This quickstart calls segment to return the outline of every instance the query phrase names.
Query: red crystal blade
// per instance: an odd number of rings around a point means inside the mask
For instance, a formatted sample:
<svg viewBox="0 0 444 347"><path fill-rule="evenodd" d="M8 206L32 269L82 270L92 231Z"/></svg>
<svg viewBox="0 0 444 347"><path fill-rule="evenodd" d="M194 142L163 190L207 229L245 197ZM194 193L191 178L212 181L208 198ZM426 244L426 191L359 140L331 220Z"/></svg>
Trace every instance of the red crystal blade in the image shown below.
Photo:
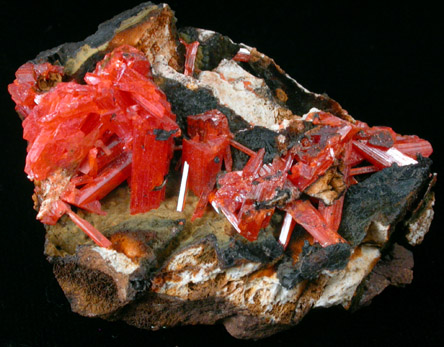
<svg viewBox="0 0 444 347"><path fill-rule="evenodd" d="M188 76L192 76L194 72L194 66L198 48L200 42L196 41L195 41L189 44L184 41L184 40L180 38L180 42L184 45L186 49L185 60L185 66L184 75Z"/></svg>
<svg viewBox="0 0 444 347"><path fill-rule="evenodd" d="M76 200L76 205L80 207L96 200L100 200L103 198L128 178L131 172L131 165L132 159L130 153L124 153L103 170L98 176L79 190Z"/></svg>
<svg viewBox="0 0 444 347"><path fill-rule="evenodd" d="M203 142L198 142L197 139L183 140L183 149L182 156L183 160L188 162L190 166L189 185L190 189L195 195L200 196L205 191L207 195L212 190L216 182L217 174L220 172L224 155L229 143L228 137L220 137Z"/></svg>
<svg viewBox="0 0 444 347"><path fill-rule="evenodd" d="M353 141L354 146L365 158L367 160L374 165L380 168L390 167L394 163L395 163L401 166L414 164L418 162L403 154L395 148L391 148L387 150L383 150L378 148L369 146L363 142L359 141Z"/></svg>
<svg viewBox="0 0 444 347"><path fill-rule="evenodd" d="M52 65L49 63L36 64L30 63L25 63L15 72L16 78L13 83L8 86L8 90L12 98L16 104L16 111L25 119L38 103L40 98L49 90L61 80L63 75L63 67L61 66Z"/></svg>
<svg viewBox="0 0 444 347"><path fill-rule="evenodd" d="M287 212L293 217L295 221L303 227L308 232L324 247L345 241L339 234L332 230L319 211L311 204L309 200L296 200L286 205L285 210Z"/></svg>
<svg viewBox="0 0 444 347"><path fill-rule="evenodd" d="M395 142L394 147L404 154L408 156L416 159L418 154L422 155L424 157L429 157L433 153L433 149L431 145L428 141L421 139L413 134L409 136L402 136Z"/></svg>
<svg viewBox="0 0 444 347"><path fill-rule="evenodd" d="M230 138L234 137L233 136L229 128L228 120L224 114L217 109L213 109L201 114L188 116L187 119L187 127L188 135L192 138L198 136L200 141L206 141L210 139L225 135Z"/></svg>
<svg viewBox="0 0 444 347"><path fill-rule="evenodd" d="M248 162L246 164L242 172L242 176L245 178L249 178L252 179L257 175L259 171L262 166L263 160L265 153L265 149L261 148L254 156L250 158Z"/></svg>
<svg viewBox="0 0 444 347"><path fill-rule="evenodd" d="M193 221L198 218L200 218L204 215L206 207L207 207L209 198L210 192L204 191L200 196L194 212L191 218L191 221Z"/></svg>
<svg viewBox="0 0 444 347"><path fill-rule="evenodd" d="M164 198L165 190L165 182L166 176L169 170L170 161L172 157L174 144L171 137L165 141L156 140L156 135L148 133L145 124L142 122L135 127L134 133L133 148L133 155L131 169L131 197L130 204L131 214L143 213L159 207L161 202Z"/></svg>
<svg viewBox="0 0 444 347"><path fill-rule="evenodd" d="M224 161L225 169L227 172L231 172L232 171L232 167L233 163L232 158L231 151L229 146L227 146L226 151L224 155Z"/></svg>
<svg viewBox="0 0 444 347"><path fill-rule="evenodd" d="M250 54L249 50L248 50L244 48L240 48L238 52L236 54L232 59L235 61L244 62L249 62L250 60Z"/></svg>
<svg viewBox="0 0 444 347"><path fill-rule="evenodd" d="M381 169L374 165L370 165L372 166L367 166L352 168L350 171L350 175L353 176L357 175L370 173L375 172L380 170Z"/></svg>
<svg viewBox="0 0 444 347"><path fill-rule="evenodd" d="M256 210L253 204L249 204L249 206L245 208L239 219L238 217L238 226L240 234L248 240L250 241L254 241L257 239L259 232L262 228L265 228L268 224L275 209L266 209Z"/></svg>
<svg viewBox="0 0 444 347"><path fill-rule="evenodd" d="M106 248L111 248L112 244L108 239L93 226L87 221L79 216L75 213L68 207L66 212L72 221L95 242L98 246Z"/></svg>
<svg viewBox="0 0 444 347"><path fill-rule="evenodd" d="M341 223L344 200L345 195L342 196L335 200L332 205L325 205L322 200L319 201L319 205L318 209L320 213L333 232L337 232Z"/></svg>
<svg viewBox="0 0 444 347"><path fill-rule="evenodd" d="M235 148L248 155L251 157L252 157L256 156L256 152L255 152L248 148L236 141L232 140L230 140L230 144Z"/></svg>

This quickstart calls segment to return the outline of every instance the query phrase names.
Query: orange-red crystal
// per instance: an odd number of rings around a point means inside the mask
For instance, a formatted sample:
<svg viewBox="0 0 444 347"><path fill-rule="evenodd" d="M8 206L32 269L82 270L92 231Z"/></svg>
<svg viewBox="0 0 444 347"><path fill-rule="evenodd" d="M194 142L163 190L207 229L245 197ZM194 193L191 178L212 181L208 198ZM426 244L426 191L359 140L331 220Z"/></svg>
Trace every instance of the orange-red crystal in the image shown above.
<svg viewBox="0 0 444 347"><path fill-rule="evenodd" d="M174 137L179 136L180 131L166 97L153 81L149 62L143 53L130 46L121 46L105 56L94 71L85 75L85 85L74 82L61 82L45 92L38 90L38 82L55 73L62 74L62 68L48 63L37 65L30 63L23 65L16 74L17 78L8 88L19 110L25 117L23 122L24 138L29 141L25 170L31 180L46 181L56 170L62 170L71 180L59 197L66 202L96 213L101 213L99 200L130 177L131 197L131 213L145 212L160 205L165 193L165 183L174 146ZM55 223L60 216L60 210L49 209L39 218ZM169 136L157 136L163 131Z"/></svg>
<svg viewBox="0 0 444 347"><path fill-rule="evenodd" d="M181 134L167 98L153 81L150 64L143 53L130 46L121 46L105 56L94 71L85 75L85 84L61 81L64 68L47 63L39 64L26 63L16 72L16 79L8 88L23 120L24 138L29 142L25 170L31 180L44 183L36 186L37 193L55 189L43 203L38 217L43 223L54 224L63 214L67 214L100 246L109 247L111 243L92 226L73 212L67 203L95 213L103 214L99 201L127 179L131 189L130 211L134 214L158 208L165 195L165 185L174 148L174 138ZM223 213L238 232L250 241L256 240L260 231L268 225L276 208L283 210L302 226L323 246L345 241L337 232L340 224L345 192L328 206L324 202L302 198L301 194L331 168L336 167L342 175L346 187L356 183L354 176L378 171L393 164L404 165L415 163L418 155L426 157L431 155L433 150L429 142L413 135L403 136L386 127L371 127L360 121L346 121L326 112L316 111L308 113L303 119L315 126L282 157L276 157L271 164L263 164L265 150L253 151L234 141L227 118L216 109L187 117L188 138L183 139L182 160L189 165L188 187L200 198L191 220L203 216L208 200L219 211ZM247 153L251 158L242 170L233 172L230 145ZM186 47L185 75L192 76L198 43L187 44L182 42ZM293 226L288 221L281 242L284 246L288 244ZM224 163L226 172L214 187ZM242 56L234 59L244 61Z"/></svg>
<svg viewBox="0 0 444 347"><path fill-rule="evenodd" d="M216 184L217 176L221 170L223 161L225 162L225 167L231 171L231 154L229 146L230 140L233 136L230 131L228 125L228 121L224 114L217 110L211 110L202 114L187 117L188 133L191 139L183 139L183 145L182 160L187 162L190 166L190 172L188 182L190 190L199 197L199 202L192 218L193 220L203 215L210 194Z"/></svg>

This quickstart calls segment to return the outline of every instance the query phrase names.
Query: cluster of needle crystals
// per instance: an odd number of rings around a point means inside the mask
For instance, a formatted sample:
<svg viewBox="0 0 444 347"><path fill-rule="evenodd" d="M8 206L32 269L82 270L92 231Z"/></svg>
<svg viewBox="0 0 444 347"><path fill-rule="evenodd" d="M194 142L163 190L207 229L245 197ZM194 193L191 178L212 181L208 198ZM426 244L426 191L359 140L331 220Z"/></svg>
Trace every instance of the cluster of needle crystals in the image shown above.
<svg viewBox="0 0 444 347"><path fill-rule="evenodd" d="M16 72L16 80L9 87L9 91L23 120L24 138L29 142L25 170L29 178L35 182L39 205L38 219L47 224L55 224L65 213L100 246L110 247L109 241L88 223L71 210L71 205L93 213L104 214L99 201L126 180L131 189L130 210L132 214L142 213L159 207L165 196L165 184L174 150L175 138L182 135L166 96L154 83L149 62L143 53L130 46L120 46L110 53L84 79L85 84L62 82L64 68L47 63L39 64L26 63ZM178 211L182 212L188 187L199 199L191 220L202 217L209 202L218 213L223 213L239 234L251 241L256 240L261 229L266 228L277 208L285 213L279 241L286 248L296 223L300 225L323 247L346 241L338 234L345 194L349 186L357 183L356 175L372 173L395 164L399 166L415 164L418 155L429 157L433 151L430 143L415 136L401 136L388 127L371 127L362 122L345 120L323 111L313 109L300 120L312 124L296 144L268 164L264 163L265 149L253 151L236 142L224 114L215 110L187 117L187 132L182 141L182 163L184 168L179 197ZM331 199L322 198L312 192L316 183L327 175L334 177L337 194ZM242 170L232 171L231 146L245 152L250 158ZM186 45L185 75L192 77L198 42ZM236 57L238 61L245 61L244 56Z"/></svg>

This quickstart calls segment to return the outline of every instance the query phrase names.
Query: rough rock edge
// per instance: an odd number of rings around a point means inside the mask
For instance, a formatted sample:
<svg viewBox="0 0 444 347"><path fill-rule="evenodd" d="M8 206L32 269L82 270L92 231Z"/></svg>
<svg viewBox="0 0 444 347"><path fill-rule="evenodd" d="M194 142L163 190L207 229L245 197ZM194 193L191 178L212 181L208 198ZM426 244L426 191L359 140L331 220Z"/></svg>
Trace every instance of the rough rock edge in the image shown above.
<svg viewBox="0 0 444 347"><path fill-rule="evenodd" d="M374 254L356 274L353 260L361 262L360 256L361 252L356 250L346 269L334 272L326 272L314 281L304 281L291 290L286 290L280 284L275 272L265 268L266 264L253 262L245 260L236 266L222 268L217 256L217 243L207 238L197 243L192 243L175 251L167 260L151 280L147 277L142 268L130 278L123 276L104 259L91 262L89 253L98 253L91 247L81 247L75 256L56 259L54 269L57 278L75 311L84 315L96 315L106 319L120 319L139 327L155 330L162 326L171 327L176 325L193 324L211 324L222 322L230 333L237 338L260 339L296 324L314 306L329 306L333 304L341 304L346 308L350 307L352 298L363 297L362 301L352 307L354 309L365 304L392 282L387 280L389 271L380 269L401 269L397 263L399 247L395 246L395 257L386 257L375 267L376 275L372 275L371 271L379 258L378 246L359 246L371 249ZM330 300L329 305L321 301L323 295L328 296L327 286L334 288L334 282L341 278L351 278L355 280L349 281L346 300ZM409 283L405 280L395 280L392 284ZM123 297L121 291L131 294ZM381 273L386 277L381 280ZM130 302L137 297L138 301ZM153 286L148 290L149 283ZM391 266L390 261L396 262Z"/></svg>
<svg viewBox="0 0 444 347"><path fill-rule="evenodd" d="M121 271L109 261L109 257L103 256L90 247L80 247L74 256L54 258L54 271L59 282L73 306L78 307L77 312L86 315L95 315L110 319L119 318L137 326L156 330L160 321L169 326L180 324L213 324L222 319L230 334L239 338L263 338L297 323L319 300L325 287L337 276L347 274L347 269L339 273L326 273L314 281L301 283L293 289L293 297L287 300L287 309L278 308L272 307L268 315L257 315L257 302L261 300L256 295L258 291L252 291L244 285L256 281L262 282L262 286L258 285L260 290L268 286L268 292L277 296L280 292L272 289L276 287L276 278L262 273L261 265L246 262L240 265L223 270L214 261L206 263L215 279L225 276L228 284L234 284L234 290L243 285L241 300L229 302L220 299L214 292L215 287L206 290L210 292L207 297L195 300L173 297L160 293L163 289L162 285L153 286L153 290L158 290L158 295L146 291L147 276L142 266L134 265L134 271ZM307 91L287 75L269 58L251 49L256 58L257 66L249 66L256 72L265 71L264 66L271 66L284 78L292 80L299 91L311 95L332 107L331 112L336 113L345 118L351 117L336 103L325 97ZM77 52L90 43L101 52L94 57L99 60L107 48L107 44L97 46L98 36L93 35L82 43L63 45L40 55L36 61L60 59L64 50ZM154 70L160 76L178 80L189 88L195 88L196 80L179 75L172 65L171 59L166 59L160 55L152 60ZM188 287L184 289L184 296L192 296L193 290L189 291L189 283L196 284L202 265L194 261L195 274L191 272ZM127 19L150 3L125 12L122 17L116 16L113 20L118 23ZM81 75L80 68L69 71L72 76ZM91 65L90 55L83 69ZM368 273L374 265L374 261L370 261L371 265L364 273ZM99 30L103 30L110 24L106 22ZM166 270L176 275L174 267ZM166 272L157 274L153 281L160 276L164 276ZM136 297L140 298L136 303L130 304ZM153 307L164 307L154 312ZM155 324L148 323L155 319ZM211 252L209 248L204 252ZM343 304L348 307L348 302ZM263 307L258 310L263 312ZM192 262L189 256L187 260ZM276 322L278 315L280 319Z"/></svg>
<svg viewBox="0 0 444 347"><path fill-rule="evenodd" d="M425 236L429 230L430 226L434 216L434 212L433 208L435 201L435 195L432 190L437 180L437 175L438 174L434 173L430 181L426 191L419 205L415 209L409 219L404 222L409 232L405 236L408 242L411 246L415 246L421 244Z"/></svg>
<svg viewBox="0 0 444 347"><path fill-rule="evenodd" d="M48 62L65 66L65 75L69 78L81 81L86 72L94 69L96 63L102 59L104 55L116 47L123 44L130 44L142 49L152 64L156 54L162 55L167 64L175 68L179 68L179 58L174 46L172 38L176 36L174 14L166 3L157 5L150 2L146 2L115 16L111 19L99 25L96 33L79 42L66 43L51 49L41 52L33 61L37 63ZM163 40L166 35L171 40ZM147 35L153 36L147 39Z"/></svg>
<svg viewBox="0 0 444 347"><path fill-rule="evenodd" d="M391 285L397 287L401 287L411 283L413 279L413 268L414 264L413 253L404 247L396 243L395 243L390 250L377 264L371 273L362 282L357 290L351 307L353 311L370 304L373 298L380 294L386 288Z"/></svg>

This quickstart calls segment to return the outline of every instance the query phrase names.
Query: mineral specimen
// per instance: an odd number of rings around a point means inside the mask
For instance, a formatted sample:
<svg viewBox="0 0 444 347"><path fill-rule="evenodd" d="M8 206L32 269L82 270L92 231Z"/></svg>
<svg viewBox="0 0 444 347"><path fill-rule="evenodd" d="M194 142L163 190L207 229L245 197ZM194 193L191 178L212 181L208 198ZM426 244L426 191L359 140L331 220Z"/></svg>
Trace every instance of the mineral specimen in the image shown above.
<svg viewBox="0 0 444 347"><path fill-rule="evenodd" d="M18 69L9 91L23 120L24 138L29 142L25 171L34 182L37 218L47 225L46 253L54 265L54 272L74 311L83 315L122 320L139 327L150 329L181 324L212 324L222 321L230 333L240 338L261 338L298 323L311 308L341 305L346 308L367 303L373 295L360 289L388 268L386 255L407 253L392 237L396 225L422 223L419 237L410 230L407 239L413 244L422 239L431 219L435 177L431 173L431 143L416 136L404 136L387 127L368 125L353 118L333 99L307 91L285 73L273 60L247 45L237 44L217 33L191 27L176 31L173 13L168 6L145 3L114 18L84 42L61 46L43 53ZM96 245L83 237L76 225L87 234ZM382 281L379 291L389 285Z"/></svg>

